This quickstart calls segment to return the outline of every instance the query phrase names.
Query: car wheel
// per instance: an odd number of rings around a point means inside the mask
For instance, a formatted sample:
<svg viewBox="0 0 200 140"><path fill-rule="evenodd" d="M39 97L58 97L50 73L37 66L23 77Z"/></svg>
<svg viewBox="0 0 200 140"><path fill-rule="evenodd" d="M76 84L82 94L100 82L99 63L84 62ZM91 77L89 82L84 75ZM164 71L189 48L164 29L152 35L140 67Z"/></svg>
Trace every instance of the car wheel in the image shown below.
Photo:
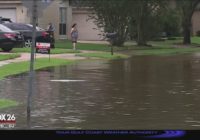
<svg viewBox="0 0 200 140"><path fill-rule="evenodd" d="M12 50L12 47L2 47L2 49L4 52L8 52Z"/></svg>
<svg viewBox="0 0 200 140"><path fill-rule="evenodd" d="M27 39L26 41L25 39L24 46L24 47L29 48L32 46L32 40L31 39Z"/></svg>

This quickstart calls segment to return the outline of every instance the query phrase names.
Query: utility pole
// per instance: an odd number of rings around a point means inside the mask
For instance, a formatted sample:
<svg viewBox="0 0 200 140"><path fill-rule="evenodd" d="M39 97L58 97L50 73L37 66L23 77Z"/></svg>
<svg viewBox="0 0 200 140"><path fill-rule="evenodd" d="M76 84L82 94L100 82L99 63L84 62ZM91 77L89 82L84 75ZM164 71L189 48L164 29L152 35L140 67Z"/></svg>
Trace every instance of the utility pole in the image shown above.
<svg viewBox="0 0 200 140"><path fill-rule="evenodd" d="M37 12L37 1L39 0L31 0L33 1L32 4L33 8L32 6L32 22L33 26L32 39L31 52L30 59L30 63L29 80L29 88L27 102L27 127L30 128L31 128L31 99L34 89L34 58L35 48L36 40L35 42L36 34L36 28Z"/></svg>

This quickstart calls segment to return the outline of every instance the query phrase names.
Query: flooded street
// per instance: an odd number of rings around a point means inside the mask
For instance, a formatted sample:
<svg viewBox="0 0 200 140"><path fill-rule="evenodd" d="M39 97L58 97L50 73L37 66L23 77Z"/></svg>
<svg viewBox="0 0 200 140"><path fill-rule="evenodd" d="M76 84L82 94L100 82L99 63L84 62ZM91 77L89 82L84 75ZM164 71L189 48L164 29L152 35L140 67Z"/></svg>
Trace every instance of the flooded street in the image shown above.
<svg viewBox="0 0 200 140"><path fill-rule="evenodd" d="M177 55L175 56L138 56L123 60L106 61L102 60L93 60L85 61L69 66L64 66L41 70L36 72L35 87L35 92L32 99L31 122L32 129L200 129L200 57L193 55ZM0 94L1 98L13 99L17 101L21 104L16 107L0 110L1 113L15 114L16 118L16 129L22 129L27 127L26 118L26 106L28 90L28 74L25 74L17 76L11 77L0 81Z"/></svg>

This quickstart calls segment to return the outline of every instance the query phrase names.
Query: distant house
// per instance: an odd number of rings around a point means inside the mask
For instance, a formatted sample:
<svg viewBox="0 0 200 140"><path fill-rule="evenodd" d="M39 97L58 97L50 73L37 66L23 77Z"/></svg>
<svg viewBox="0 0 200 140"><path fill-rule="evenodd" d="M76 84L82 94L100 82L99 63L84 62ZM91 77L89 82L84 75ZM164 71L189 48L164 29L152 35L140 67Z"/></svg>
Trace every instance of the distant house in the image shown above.
<svg viewBox="0 0 200 140"><path fill-rule="evenodd" d="M79 34L79 39L82 40L101 40L101 36L99 36L100 31L95 29L97 28L93 21L89 20L88 21L88 16L90 13L88 9L86 8L78 8L72 5L70 1L68 0L40 0L41 3L39 11L38 16L38 23L40 27L44 28L48 25L49 21L53 23L56 29L55 31L55 35L56 39L69 39L70 37L69 33L70 33L71 26L74 22L78 24ZM0 0L0 16L2 16L7 18L11 18L11 20L15 22L26 23L31 23L31 12L27 6L31 7L29 6L31 5L26 3L30 0ZM200 28L200 11L196 11L193 16L192 21L192 33L195 35L198 30L199 32ZM173 1L172 4L173 6Z"/></svg>
<svg viewBox="0 0 200 140"><path fill-rule="evenodd" d="M192 34L195 35L196 35L199 30L200 32L200 10L198 10L193 14L192 21Z"/></svg>
<svg viewBox="0 0 200 140"><path fill-rule="evenodd" d="M90 20L88 22L88 15L89 13L87 9L82 9L76 8L72 6L69 4L69 0L39 0L43 3L43 7L39 9L38 18L38 25L43 28L46 28L49 22L53 23L56 29L55 34L56 39L66 39L70 38L69 34L70 32L71 26L74 22L78 24L79 34L79 39L82 40L100 40L99 31L93 28L97 28L95 24ZM28 4L29 0L0 0L0 16L8 18L12 18L10 19L15 22L26 23L31 23L31 12L27 6L31 6ZM42 10L40 9L45 9L41 12Z"/></svg>
<svg viewBox="0 0 200 140"><path fill-rule="evenodd" d="M196 35L199 30L200 32L200 5L198 5L196 10L193 15L192 20L191 34L194 35ZM176 7L175 0L169 0L171 4L170 6L173 8L175 8Z"/></svg>

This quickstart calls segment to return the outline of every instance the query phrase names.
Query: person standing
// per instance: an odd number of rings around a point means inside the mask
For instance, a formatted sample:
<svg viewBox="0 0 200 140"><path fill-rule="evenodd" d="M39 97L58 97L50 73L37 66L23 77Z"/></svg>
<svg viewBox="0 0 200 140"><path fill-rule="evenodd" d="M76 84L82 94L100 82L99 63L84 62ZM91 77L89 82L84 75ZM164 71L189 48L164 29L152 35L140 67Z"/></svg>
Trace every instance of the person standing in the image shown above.
<svg viewBox="0 0 200 140"><path fill-rule="evenodd" d="M47 30L50 31L54 32L55 30L55 28L51 22L50 22L47 27Z"/></svg>
<svg viewBox="0 0 200 140"><path fill-rule="evenodd" d="M55 29L54 25L50 22L47 27L47 30L50 35L51 40L51 44L52 44L51 48L55 48L54 43L55 43L54 34Z"/></svg>
<svg viewBox="0 0 200 140"><path fill-rule="evenodd" d="M73 46L73 50L76 50L76 46L78 38L78 34L77 25L75 22L72 26L70 34L71 34L71 37Z"/></svg>

